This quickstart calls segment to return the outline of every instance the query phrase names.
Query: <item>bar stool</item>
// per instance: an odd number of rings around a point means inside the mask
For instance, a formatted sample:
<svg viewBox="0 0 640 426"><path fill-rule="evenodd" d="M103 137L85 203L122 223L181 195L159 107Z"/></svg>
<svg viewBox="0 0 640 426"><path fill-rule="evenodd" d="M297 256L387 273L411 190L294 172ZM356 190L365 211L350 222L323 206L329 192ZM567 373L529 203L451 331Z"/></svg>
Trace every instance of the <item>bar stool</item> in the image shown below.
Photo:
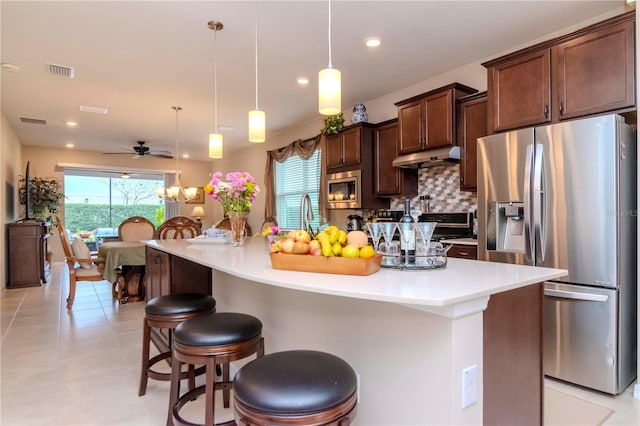
<svg viewBox="0 0 640 426"><path fill-rule="evenodd" d="M216 302L214 298L206 294L184 293L183 294L165 295L154 298L148 301L145 306L145 316L143 326L143 344L141 374L139 392L139 396L145 395L147 384L149 378L164 381L171 381L171 374L155 371L151 368L157 363L171 357L171 350L159 354L150 359L150 336L151 328L158 328L169 329L170 336L169 347L171 348L172 331L182 322L187 319L206 314L214 313L216 309ZM203 373L203 368L196 370L190 365L189 371L182 374L181 379L190 378L190 388L195 387L195 375Z"/></svg>
<svg viewBox="0 0 640 426"><path fill-rule="evenodd" d="M215 313L186 320L177 326L174 333L170 398L167 425L173 425L174 419L180 424L194 425L180 416L180 411L185 404L195 399L204 392L205 396L205 426L214 426L214 394L216 390L223 390L223 404L226 409L230 406L230 394L233 384L230 378L229 363L256 354L258 358L264 356L264 344L262 334L262 324L260 320L250 315L239 313ZM180 385L181 363L205 365L205 384L189 391L180 396ZM222 381L216 382L215 366L219 364L223 365Z"/></svg>
<svg viewBox="0 0 640 426"><path fill-rule="evenodd" d="M340 358L324 352L304 350L293 350L270 354L246 364L239 370L234 379L234 410L235 420L238 426L315 425L348 425L355 417L357 401L357 379L354 371L349 364Z"/></svg>

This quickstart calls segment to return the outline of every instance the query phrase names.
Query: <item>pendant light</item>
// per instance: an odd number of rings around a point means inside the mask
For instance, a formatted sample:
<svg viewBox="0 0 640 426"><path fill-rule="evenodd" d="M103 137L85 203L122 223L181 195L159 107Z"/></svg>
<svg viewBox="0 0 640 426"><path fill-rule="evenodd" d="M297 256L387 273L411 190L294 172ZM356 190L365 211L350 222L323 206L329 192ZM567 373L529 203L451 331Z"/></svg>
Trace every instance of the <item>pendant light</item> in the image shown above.
<svg viewBox="0 0 640 426"><path fill-rule="evenodd" d="M318 88L319 92L319 112L323 115L335 115L341 112L341 75L340 71L332 67L331 54L331 0L328 0L329 6L328 34L329 48L329 62L328 67L319 72L319 84Z"/></svg>
<svg viewBox="0 0 640 426"><path fill-rule="evenodd" d="M258 103L258 5L256 1L255 32L255 103L256 105L254 110L249 111L248 117L249 121L249 141L253 143L262 143L266 140L265 135L266 119L264 111L259 110Z"/></svg>
<svg viewBox="0 0 640 426"><path fill-rule="evenodd" d="M176 157L176 166L173 185L168 188L158 187L156 191L158 196L172 202L188 201L195 198L197 194L197 187L192 187L184 188L180 181L180 177L181 172L179 166L179 158L180 156L178 140L178 113L183 109L179 106L172 106L171 108L176 111L175 137Z"/></svg>
<svg viewBox="0 0 640 426"><path fill-rule="evenodd" d="M218 132L217 109L217 32L223 29L223 23L216 21L208 21L208 27L214 31L214 133L209 134L209 158L219 159L223 158L223 135Z"/></svg>

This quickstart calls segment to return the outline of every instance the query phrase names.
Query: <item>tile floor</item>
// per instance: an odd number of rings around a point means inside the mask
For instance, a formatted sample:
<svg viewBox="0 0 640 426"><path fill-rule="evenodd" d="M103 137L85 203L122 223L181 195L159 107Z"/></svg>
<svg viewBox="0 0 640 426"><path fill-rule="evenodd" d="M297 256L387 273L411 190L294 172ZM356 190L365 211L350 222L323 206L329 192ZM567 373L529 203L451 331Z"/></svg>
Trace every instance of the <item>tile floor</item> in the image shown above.
<svg viewBox="0 0 640 426"><path fill-rule="evenodd" d="M72 310L68 311L64 302L68 289L68 276L62 264L53 266L51 282L39 288L4 290L0 299L1 365L0 424L4 426L41 425L161 425L166 423L168 383L150 380L145 397L137 397L141 347L141 325L144 309L142 302L120 305L112 300L110 283L106 282L82 282L78 284L76 299ZM613 397L548 380L546 386L609 408L615 412L603 423L607 425L640 425L640 400L633 400L632 387L621 395ZM185 407L185 417L196 422L205 410L196 403ZM219 420L232 418L231 410L221 410Z"/></svg>

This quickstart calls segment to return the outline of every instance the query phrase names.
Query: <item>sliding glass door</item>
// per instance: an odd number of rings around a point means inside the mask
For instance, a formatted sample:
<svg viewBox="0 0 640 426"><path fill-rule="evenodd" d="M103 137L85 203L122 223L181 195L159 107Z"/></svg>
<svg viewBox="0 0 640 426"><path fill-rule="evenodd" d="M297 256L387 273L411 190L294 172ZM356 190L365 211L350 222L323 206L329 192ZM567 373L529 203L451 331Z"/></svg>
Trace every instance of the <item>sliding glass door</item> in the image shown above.
<svg viewBox="0 0 640 426"><path fill-rule="evenodd" d="M117 236L118 227L122 221L131 216L141 216L148 219L157 226L165 220L165 204L156 194L156 188L164 185L164 174L107 172L94 170L66 169L64 177L65 210L65 226L70 233L69 238L77 235L89 243L96 241L98 244L103 237Z"/></svg>

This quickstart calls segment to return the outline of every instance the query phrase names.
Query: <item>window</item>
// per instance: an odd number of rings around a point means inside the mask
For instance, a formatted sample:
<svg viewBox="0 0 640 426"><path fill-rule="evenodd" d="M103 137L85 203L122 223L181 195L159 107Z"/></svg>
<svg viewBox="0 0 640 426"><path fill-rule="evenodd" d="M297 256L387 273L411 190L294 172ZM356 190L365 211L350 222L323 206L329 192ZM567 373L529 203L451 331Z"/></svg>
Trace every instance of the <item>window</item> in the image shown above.
<svg viewBox="0 0 640 426"><path fill-rule="evenodd" d="M318 200L320 184L321 162L321 151L317 148L311 158L304 160L295 154L283 162L275 162L275 193L276 215L280 228L285 230L300 229L300 205L303 194L308 193L310 197L314 219L308 223L315 229L320 225L320 217L318 209Z"/></svg>
<svg viewBox="0 0 640 426"><path fill-rule="evenodd" d="M148 219L157 226L163 222L165 217L165 206L163 201L158 199L156 192L156 187L164 185L164 174L134 173L127 179L121 177L121 173L93 170L71 169L65 169L64 186L65 202L65 227L74 235L78 235L88 243L99 240L106 236L117 236L118 227L122 221L131 216L141 216Z"/></svg>

